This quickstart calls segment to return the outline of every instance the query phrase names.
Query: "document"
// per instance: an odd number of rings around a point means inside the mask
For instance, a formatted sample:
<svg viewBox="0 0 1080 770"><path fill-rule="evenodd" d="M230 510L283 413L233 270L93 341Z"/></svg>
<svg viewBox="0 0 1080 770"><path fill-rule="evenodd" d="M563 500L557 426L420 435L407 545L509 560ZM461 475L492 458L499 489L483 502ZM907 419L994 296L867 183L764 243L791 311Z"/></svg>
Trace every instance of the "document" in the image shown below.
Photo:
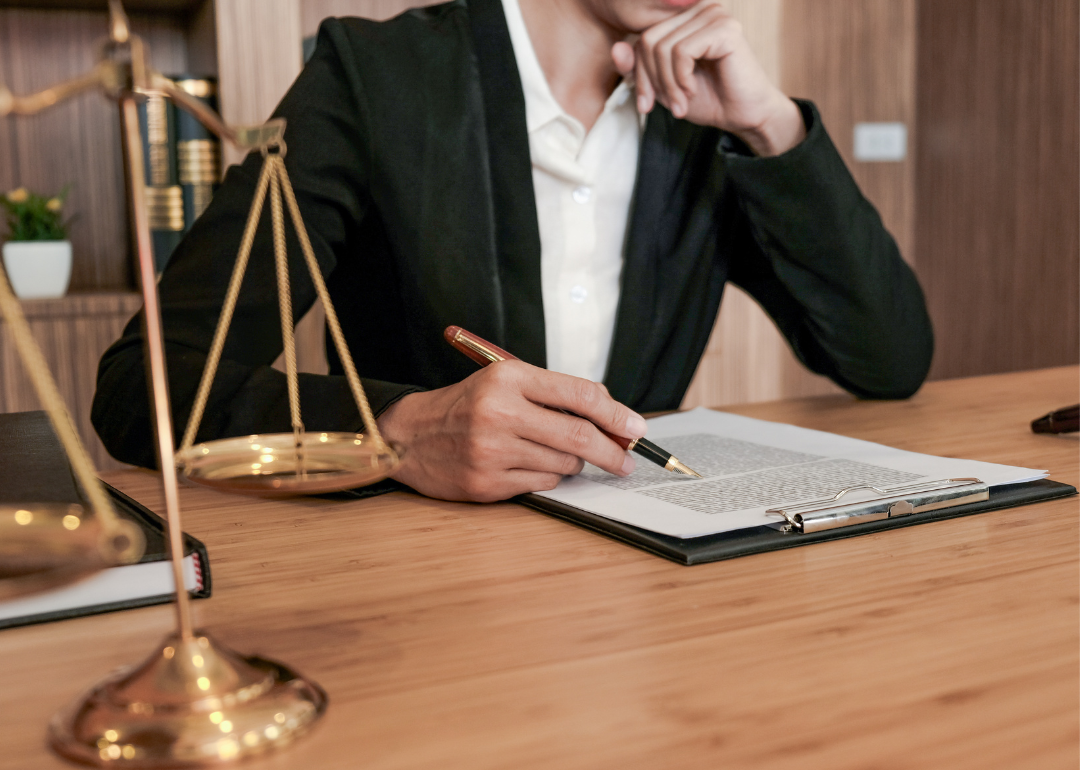
<svg viewBox="0 0 1080 770"><path fill-rule="evenodd" d="M883 489L925 481L954 478L977 478L993 486L1046 478L1047 471L920 454L833 434L699 408L691 411L650 420L648 437L705 477L701 480L674 474L639 458L635 471L629 477L618 477L588 464L580 475L565 477L556 489L538 495L602 516L665 535L689 538L777 523L782 519L766 509L830 497L845 488L868 484Z"/></svg>

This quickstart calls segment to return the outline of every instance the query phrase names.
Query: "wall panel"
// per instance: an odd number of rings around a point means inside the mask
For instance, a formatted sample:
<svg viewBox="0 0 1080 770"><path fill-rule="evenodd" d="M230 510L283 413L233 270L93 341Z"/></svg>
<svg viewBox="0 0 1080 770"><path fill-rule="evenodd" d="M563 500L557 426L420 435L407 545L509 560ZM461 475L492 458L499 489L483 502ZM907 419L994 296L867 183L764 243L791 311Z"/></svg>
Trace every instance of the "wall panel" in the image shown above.
<svg viewBox="0 0 1080 770"><path fill-rule="evenodd" d="M938 336L932 376L942 378L1076 363L1080 357L1080 106L1080 26L1077 0L919 0L918 206L919 268Z"/></svg>
<svg viewBox="0 0 1080 770"><path fill-rule="evenodd" d="M788 397L837 392L838 388L826 379L810 373L795 358L787 344L770 319L748 295L730 284L726 289L720 312L708 344L682 406L717 405L773 400ZM731 12L742 23L746 37L769 77L786 88L786 68L791 65L785 49L792 43L785 37L788 0L730 0L727 4Z"/></svg>
<svg viewBox="0 0 1080 770"><path fill-rule="evenodd" d="M220 101L222 115L228 123L240 125L261 123L266 120L301 70L302 59L299 0L214 0ZM222 152L227 165L242 160L242 154L226 144Z"/></svg>
<svg viewBox="0 0 1080 770"><path fill-rule="evenodd" d="M330 17L353 16L382 21L393 17L411 8L434 4L420 0L301 0L301 24L304 37L314 35L323 19Z"/></svg>
<svg viewBox="0 0 1080 770"><path fill-rule="evenodd" d="M827 129L866 196L874 203L909 263L917 262L914 249L914 155L910 150L915 139L916 0L785 0L783 24L783 88L793 96L812 99L821 111ZM909 158L901 162L857 162L853 155L853 131L857 122L902 122L909 127Z"/></svg>

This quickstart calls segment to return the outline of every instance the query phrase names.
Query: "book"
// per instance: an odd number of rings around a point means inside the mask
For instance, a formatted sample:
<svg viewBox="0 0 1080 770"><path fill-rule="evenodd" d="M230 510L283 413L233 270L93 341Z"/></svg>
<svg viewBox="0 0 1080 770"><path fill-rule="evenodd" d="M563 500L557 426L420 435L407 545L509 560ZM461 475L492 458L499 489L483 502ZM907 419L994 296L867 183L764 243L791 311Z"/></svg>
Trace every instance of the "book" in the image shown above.
<svg viewBox="0 0 1080 770"><path fill-rule="evenodd" d="M1076 494L1074 487L1045 479L1046 471L914 453L838 435L702 409L649 420L649 435L705 477L700 480L676 475L642 462L628 477L617 477L588 465L580 475L566 478L554 490L521 496L518 502L685 564L701 563L977 513ZM917 497L903 490L952 481L979 481L982 498L951 506L938 501L889 511L899 498ZM860 506L871 514L819 531L798 531L779 510L796 509L809 501L830 517ZM848 489L851 497L833 498Z"/></svg>
<svg viewBox="0 0 1080 770"><path fill-rule="evenodd" d="M181 189L185 232L195 221L206 209L220 180L220 140L189 113L173 106L176 127L175 136L178 180ZM173 77L178 88L216 110L217 106L216 80L211 78L184 76Z"/></svg>
<svg viewBox="0 0 1080 770"><path fill-rule="evenodd" d="M156 272L160 275L183 235L185 228L182 188L179 183L176 147L176 110L168 99L158 94L152 94L138 107L144 155L146 198Z"/></svg>
<svg viewBox="0 0 1080 770"><path fill-rule="evenodd" d="M105 488L118 515L139 524L145 536L146 549L139 563L108 568L78 582L26 597L0 602L0 629L171 602L175 595L164 520L128 496L106 484ZM70 465L45 412L0 413L0 458L5 472L0 477L0 503L59 502L86 504L72 473ZM211 596L210 564L205 544L184 533L184 585L194 599Z"/></svg>
<svg viewBox="0 0 1080 770"><path fill-rule="evenodd" d="M152 94L138 107L145 162L146 195L156 271L160 275L186 232L207 207L220 180L220 141L190 114L159 94ZM177 87L216 110L216 79L181 75L172 77Z"/></svg>

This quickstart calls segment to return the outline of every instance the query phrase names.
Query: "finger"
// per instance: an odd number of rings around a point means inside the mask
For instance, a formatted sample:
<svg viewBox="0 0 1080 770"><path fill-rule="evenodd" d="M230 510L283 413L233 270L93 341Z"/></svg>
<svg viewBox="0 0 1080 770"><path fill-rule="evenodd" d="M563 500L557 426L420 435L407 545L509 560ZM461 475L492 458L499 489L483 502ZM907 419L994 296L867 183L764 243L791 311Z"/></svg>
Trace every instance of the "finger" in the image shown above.
<svg viewBox="0 0 1080 770"><path fill-rule="evenodd" d="M611 52L612 59L618 72L623 78L627 78L634 70L636 57L632 46L625 42L618 42L613 45Z"/></svg>
<svg viewBox="0 0 1080 770"><path fill-rule="evenodd" d="M714 61L721 59L734 52L742 40L742 28L739 22L728 14L720 12L715 14L699 27L685 36L676 46L675 55L688 57L693 61L709 60Z"/></svg>
<svg viewBox="0 0 1080 770"><path fill-rule="evenodd" d="M730 16L719 6L709 4L699 7L698 13L657 42L654 48L654 56L664 91L668 94L673 114L677 117L684 117L687 113L690 99L697 93L697 84L694 75L697 60L708 50L710 34L718 34L719 25ZM688 45L688 41L693 41L693 45Z"/></svg>
<svg viewBox="0 0 1080 770"><path fill-rule="evenodd" d="M601 428L612 433L630 438L639 438L645 435L647 428L644 418L629 408L613 399L602 385L589 380L555 372L540 370L541 376L528 378L523 381L521 393L524 397L534 403L568 411L589 421Z"/></svg>
<svg viewBox="0 0 1080 770"><path fill-rule="evenodd" d="M516 426L518 435L506 447L506 451L501 454L495 465L503 469L557 474L561 476L579 474L583 467L583 460L576 455L555 449L550 446L520 436L521 433L539 433L537 429L532 429L527 426ZM542 410L550 414L560 414L549 410Z"/></svg>
<svg viewBox="0 0 1080 770"><path fill-rule="evenodd" d="M602 432L590 421L573 415L547 410L537 409L538 413L516 425L519 436L556 452L579 458L616 475L625 476L634 469L634 458Z"/></svg>
<svg viewBox="0 0 1080 770"><path fill-rule="evenodd" d="M650 50L662 39L673 31L705 10L713 6L720 7L719 2L701 2L678 14L668 18L643 31L640 40L646 44L646 48Z"/></svg>
<svg viewBox="0 0 1080 770"><path fill-rule="evenodd" d="M642 32L637 45L637 54L639 59L644 58L647 70L650 74L659 101L670 108L672 94L666 89L658 68L657 49L658 44L676 30L685 25L704 11L719 6L715 3L700 3L683 12L667 19Z"/></svg>
<svg viewBox="0 0 1080 770"><path fill-rule="evenodd" d="M655 62L650 48L646 46L642 37L636 45L636 60L637 84L640 95L643 83L647 83L648 92L649 108L646 112L651 110L656 101L663 101L664 97L660 88L659 76L655 68Z"/></svg>
<svg viewBox="0 0 1080 770"><path fill-rule="evenodd" d="M681 38L682 28L679 28L660 41L653 49L653 54L654 68L658 75L657 90L662 94L667 105L675 117L680 118L687 114L688 97L683 91L674 73L672 58L672 51L674 46Z"/></svg>
<svg viewBox="0 0 1080 770"><path fill-rule="evenodd" d="M562 475L555 473L544 473L529 471L516 470L507 472L507 485L512 491L497 499L508 499L517 495L534 492L548 491L554 489L563 479Z"/></svg>
<svg viewBox="0 0 1080 770"><path fill-rule="evenodd" d="M637 95L637 109L639 113L643 115L648 114L652 110L655 103L655 92L644 63L644 57L640 56L636 56L635 61L635 87Z"/></svg>
<svg viewBox="0 0 1080 770"><path fill-rule="evenodd" d="M449 499L483 503L495 502L509 499L518 495L554 489L564 477L559 474L516 469L501 471L498 475L464 485L459 489L435 496L443 497Z"/></svg>
<svg viewBox="0 0 1080 770"><path fill-rule="evenodd" d="M541 376L524 379L521 386L522 396L534 403L566 411L586 419L606 431L630 438L639 438L645 435L647 426L643 418L635 412L612 398L603 386L589 380L539 369Z"/></svg>

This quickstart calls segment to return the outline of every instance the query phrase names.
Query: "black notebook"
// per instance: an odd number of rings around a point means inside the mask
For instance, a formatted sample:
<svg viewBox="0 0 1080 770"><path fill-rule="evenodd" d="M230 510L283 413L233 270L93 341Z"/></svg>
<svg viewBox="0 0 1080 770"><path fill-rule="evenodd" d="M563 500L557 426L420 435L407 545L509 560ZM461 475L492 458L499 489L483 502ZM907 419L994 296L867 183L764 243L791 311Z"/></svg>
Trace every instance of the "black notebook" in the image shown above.
<svg viewBox="0 0 1080 770"><path fill-rule="evenodd" d="M174 597L174 586L168 553L165 523L162 519L129 497L105 484L117 515L134 522L142 528L146 541L145 553L139 563L109 568L78 582L33 595L0 603L0 629L170 602ZM0 503L33 502L71 502L85 504L66 456L44 412L0 413ZM185 532L185 582L193 598L206 598L211 594L210 566L205 545Z"/></svg>

